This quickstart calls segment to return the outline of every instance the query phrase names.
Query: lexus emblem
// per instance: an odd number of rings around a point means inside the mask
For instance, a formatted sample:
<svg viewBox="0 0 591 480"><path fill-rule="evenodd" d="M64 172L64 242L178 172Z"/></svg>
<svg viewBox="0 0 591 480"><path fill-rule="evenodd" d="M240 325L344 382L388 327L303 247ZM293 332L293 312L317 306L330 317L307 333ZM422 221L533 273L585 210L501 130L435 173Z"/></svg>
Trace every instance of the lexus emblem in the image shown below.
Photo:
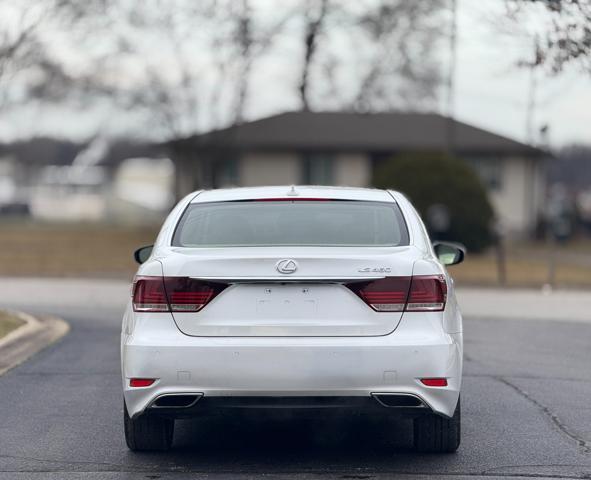
<svg viewBox="0 0 591 480"><path fill-rule="evenodd" d="M283 259L279 261L278 261L276 265L276 268L279 273L286 274L291 274L295 272L297 270L298 266L295 260L289 259Z"/></svg>

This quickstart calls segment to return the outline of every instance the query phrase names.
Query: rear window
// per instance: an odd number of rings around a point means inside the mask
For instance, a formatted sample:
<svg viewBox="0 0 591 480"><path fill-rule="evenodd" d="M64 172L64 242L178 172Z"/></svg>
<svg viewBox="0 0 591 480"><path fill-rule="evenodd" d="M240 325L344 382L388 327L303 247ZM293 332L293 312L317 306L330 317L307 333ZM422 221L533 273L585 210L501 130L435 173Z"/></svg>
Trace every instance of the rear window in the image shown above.
<svg viewBox="0 0 591 480"><path fill-rule="evenodd" d="M185 211L176 229L173 239L173 246L192 247L269 246L393 246L408 245L409 240L408 233L401 211L395 203L332 200L322 201L291 200L289 201L244 201L192 204Z"/></svg>

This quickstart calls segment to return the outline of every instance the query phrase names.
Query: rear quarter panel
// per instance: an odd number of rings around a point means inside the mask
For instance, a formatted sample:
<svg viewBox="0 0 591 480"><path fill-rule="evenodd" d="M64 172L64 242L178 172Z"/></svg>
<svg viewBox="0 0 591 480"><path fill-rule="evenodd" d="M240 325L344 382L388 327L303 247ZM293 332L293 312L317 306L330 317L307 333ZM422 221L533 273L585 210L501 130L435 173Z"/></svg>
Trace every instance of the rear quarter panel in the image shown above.
<svg viewBox="0 0 591 480"><path fill-rule="evenodd" d="M398 203L407 221L411 242L422 254L422 259L416 261L413 270L413 275L431 275L435 273L445 275L448 289L446 308L444 312L443 325L445 332L452 334L461 333L463 330L461 312L456 298L454 280L444 266L438 261L433 250L431 241L426 228L420 216L414 207L404 195L398 192L393 191L389 191L392 196Z"/></svg>

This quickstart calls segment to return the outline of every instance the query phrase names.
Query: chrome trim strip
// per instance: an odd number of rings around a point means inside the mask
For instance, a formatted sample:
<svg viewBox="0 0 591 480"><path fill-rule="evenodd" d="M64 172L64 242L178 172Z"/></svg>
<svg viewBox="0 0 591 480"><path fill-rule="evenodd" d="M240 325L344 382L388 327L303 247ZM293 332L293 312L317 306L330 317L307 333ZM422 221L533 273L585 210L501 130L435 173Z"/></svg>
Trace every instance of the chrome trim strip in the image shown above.
<svg viewBox="0 0 591 480"><path fill-rule="evenodd" d="M304 282L311 283L325 283L329 282L338 283L350 283L377 280L387 278L384 276L360 277L291 277L280 276L258 277L242 277L230 276L226 277L222 276L203 276L195 277L191 276L190 278L197 280L216 282L237 283L263 283L267 282L282 283L300 283Z"/></svg>

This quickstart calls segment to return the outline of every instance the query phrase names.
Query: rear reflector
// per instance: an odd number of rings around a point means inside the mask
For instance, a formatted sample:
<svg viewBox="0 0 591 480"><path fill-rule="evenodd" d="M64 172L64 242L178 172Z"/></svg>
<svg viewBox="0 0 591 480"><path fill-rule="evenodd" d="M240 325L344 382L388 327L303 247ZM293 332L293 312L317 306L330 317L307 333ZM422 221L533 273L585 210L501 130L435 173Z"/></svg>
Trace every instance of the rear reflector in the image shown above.
<svg viewBox="0 0 591 480"><path fill-rule="evenodd" d="M130 379L130 387L147 387L152 385L155 381L155 379L141 378L134 378Z"/></svg>
<svg viewBox="0 0 591 480"><path fill-rule="evenodd" d="M139 276L135 279L133 291L133 307L135 312L196 312L200 310L222 291L227 287L227 285L214 283L204 282L187 277L157 277Z"/></svg>
<svg viewBox="0 0 591 480"><path fill-rule="evenodd" d="M424 384L424 385L432 387L445 387L449 384L448 383L446 378L423 378L419 380Z"/></svg>
<svg viewBox="0 0 591 480"><path fill-rule="evenodd" d="M369 282L347 284L346 286L359 296L365 303L378 312L427 311L442 311L445 307L447 292L445 277L437 275L435 276L388 277Z"/></svg>

